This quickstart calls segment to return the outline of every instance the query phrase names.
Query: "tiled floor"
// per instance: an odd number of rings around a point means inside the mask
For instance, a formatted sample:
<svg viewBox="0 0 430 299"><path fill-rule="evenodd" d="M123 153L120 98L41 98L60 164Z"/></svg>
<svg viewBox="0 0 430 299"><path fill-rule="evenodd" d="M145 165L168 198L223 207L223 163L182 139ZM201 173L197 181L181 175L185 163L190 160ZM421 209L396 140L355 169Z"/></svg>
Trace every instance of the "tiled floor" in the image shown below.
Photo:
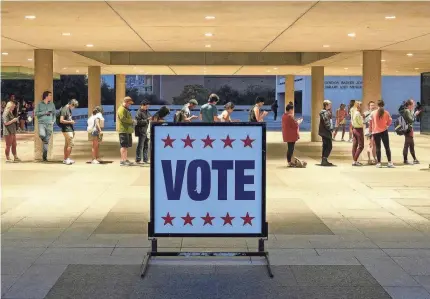
<svg viewBox="0 0 430 299"><path fill-rule="evenodd" d="M335 141L332 161L338 165L332 168L318 167L321 144L309 142L309 134L303 133L297 147L297 156L308 161L308 169L285 169L285 145L279 142L280 133L268 133L267 160L267 215L270 235L267 244L276 279L268 280L261 258L216 259L198 258L157 259L153 261L146 280L139 280L139 266L150 243L146 237L149 207L149 167L120 167L118 161L119 152L115 133L107 133L101 149L105 160L115 161L105 165L92 165L83 163L89 159L90 149L85 132L79 132L73 155L77 163L71 167L58 163L47 164L33 163L31 138L20 138L18 151L24 163L6 165L2 159L2 199L1 206L2 242L2 258L1 271L2 297L12 299L47 298L190 298L237 298L237 294L249 294L248 298L391 298L430 299L430 170L430 136L416 136L416 151L423 164L414 166L401 166L402 137L391 135L393 157L399 166L395 169L377 169L371 166L353 168L350 163L350 143ZM159 239L159 246L164 251L241 251L256 250L257 242L253 239L176 239ZM61 135L55 134L55 159L60 160L64 140ZM166 284L163 289L158 288L160 281Z"/></svg>

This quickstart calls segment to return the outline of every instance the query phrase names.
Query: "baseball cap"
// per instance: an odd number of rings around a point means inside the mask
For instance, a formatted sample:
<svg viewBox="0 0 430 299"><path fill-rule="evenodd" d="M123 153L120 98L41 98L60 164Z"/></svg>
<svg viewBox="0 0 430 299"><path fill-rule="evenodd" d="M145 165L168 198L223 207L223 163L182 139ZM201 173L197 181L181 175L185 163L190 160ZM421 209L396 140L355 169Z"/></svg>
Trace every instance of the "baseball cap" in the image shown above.
<svg viewBox="0 0 430 299"><path fill-rule="evenodd" d="M147 106L145 105L149 105L149 101L147 100L142 100L140 104L141 106L143 105Z"/></svg>
<svg viewBox="0 0 430 299"><path fill-rule="evenodd" d="M128 96L126 96L123 101L124 103L128 103L128 102L132 104L134 104L134 102L132 98Z"/></svg>
<svg viewBox="0 0 430 299"><path fill-rule="evenodd" d="M198 104L197 100L193 99L192 99L188 101L189 104L198 105Z"/></svg>

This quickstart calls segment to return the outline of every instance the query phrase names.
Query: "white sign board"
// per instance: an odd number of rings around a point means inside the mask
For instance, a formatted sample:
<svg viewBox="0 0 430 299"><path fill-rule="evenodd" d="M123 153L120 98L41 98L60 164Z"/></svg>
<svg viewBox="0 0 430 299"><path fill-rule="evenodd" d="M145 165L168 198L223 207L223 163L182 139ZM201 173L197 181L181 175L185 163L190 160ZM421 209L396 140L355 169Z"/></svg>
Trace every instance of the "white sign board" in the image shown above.
<svg viewBox="0 0 430 299"><path fill-rule="evenodd" d="M265 124L222 123L216 124L193 123L179 124L166 123L154 125L151 132L152 155L151 168L151 221L149 227L149 236L224 236L233 235L256 236L267 236L267 229L265 218Z"/></svg>

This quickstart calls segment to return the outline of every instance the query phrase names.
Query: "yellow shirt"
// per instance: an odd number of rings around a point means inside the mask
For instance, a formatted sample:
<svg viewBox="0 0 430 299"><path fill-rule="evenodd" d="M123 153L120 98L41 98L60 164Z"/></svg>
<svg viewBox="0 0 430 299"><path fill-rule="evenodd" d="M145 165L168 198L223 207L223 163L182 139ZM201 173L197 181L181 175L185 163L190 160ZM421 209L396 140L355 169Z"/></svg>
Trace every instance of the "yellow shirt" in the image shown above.
<svg viewBox="0 0 430 299"><path fill-rule="evenodd" d="M364 127L363 122L363 118L361 114L356 108L352 108L350 111L352 123L353 128L362 128Z"/></svg>

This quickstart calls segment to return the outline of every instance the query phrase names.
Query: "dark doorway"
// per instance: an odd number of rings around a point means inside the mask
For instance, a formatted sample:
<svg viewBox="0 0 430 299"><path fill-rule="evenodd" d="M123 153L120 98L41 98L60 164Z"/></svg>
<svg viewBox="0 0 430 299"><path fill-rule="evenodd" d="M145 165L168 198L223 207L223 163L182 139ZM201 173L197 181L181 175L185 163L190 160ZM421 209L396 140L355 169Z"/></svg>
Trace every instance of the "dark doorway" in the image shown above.
<svg viewBox="0 0 430 299"><path fill-rule="evenodd" d="M299 91L295 91L294 94L294 107L295 113L302 114L302 92L301 90Z"/></svg>

